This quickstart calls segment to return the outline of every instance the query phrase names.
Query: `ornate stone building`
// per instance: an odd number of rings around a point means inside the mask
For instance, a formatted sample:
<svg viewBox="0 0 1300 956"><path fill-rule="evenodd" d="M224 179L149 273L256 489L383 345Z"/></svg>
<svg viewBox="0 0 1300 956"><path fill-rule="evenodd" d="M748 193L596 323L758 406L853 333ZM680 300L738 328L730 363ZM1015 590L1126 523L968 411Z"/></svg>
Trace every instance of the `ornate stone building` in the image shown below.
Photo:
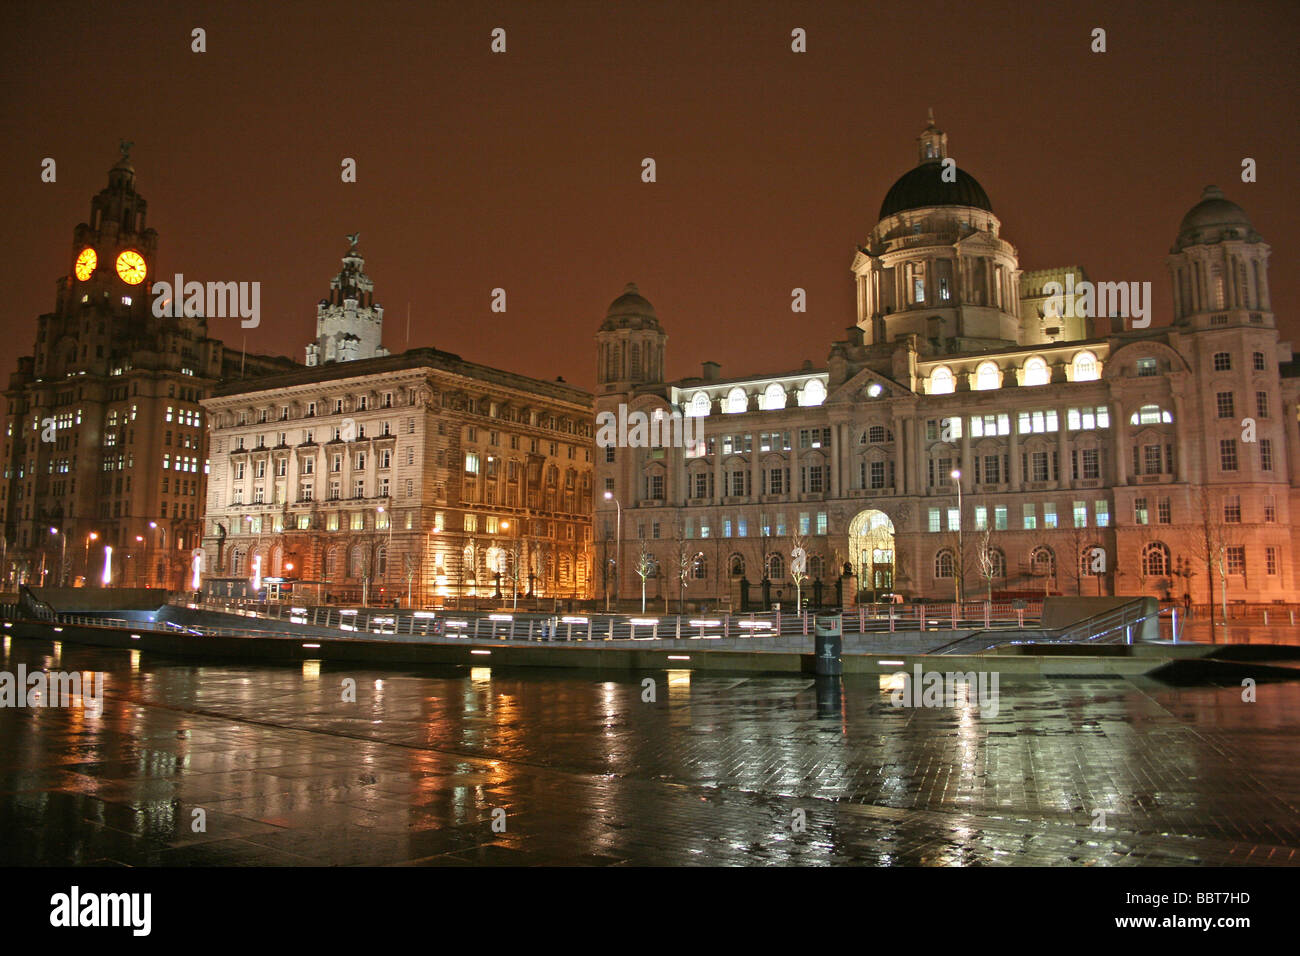
<svg viewBox="0 0 1300 956"><path fill-rule="evenodd" d="M483 366L432 348L419 348L390 356L376 348L383 318L353 242L327 306L340 309L318 341L321 363L303 368L216 390L203 404L211 427L211 469L203 544L208 577L218 593L244 593L243 581L255 575L296 580L306 596L342 602L409 600L416 606L449 606L507 601L513 585L524 596L566 599L591 596L592 395L557 381L543 381ZM326 332L331 342L370 342L378 357L358 358L326 348Z"/></svg>
<svg viewBox="0 0 1300 956"><path fill-rule="evenodd" d="M970 173L947 162L947 137L931 123L919 139L919 162L887 192L876 225L852 259L858 311L848 339L831 344L826 364L769 375L723 377L716 362L704 362L701 376L668 382L663 375L666 335L650 303L631 288L614 302L597 335L597 410L702 417L703 448L597 448L596 534L602 585L625 598L640 592L637 564L653 564L649 595L677 598L684 568L687 598L739 604L741 581L767 584L771 599L793 600L791 547L801 543L810 557L805 591L830 586L847 564L850 599L891 593L930 598L1037 593L1141 593L1219 601L1225 584L1229 600L1276 601L1297 599L1292 511L1300 457L1295 429L1300 385L1290 345L1279 341L1268 289L1268 247L1240 208L1211 186L1181 221L1167 264L1174 288L1174 312L1167 323L1137 321L1110 310L1093 319L1082 296L1065 298L1049 282L1081 291L1088 279L1078 265L1025 273L985 191Z"/></svg>
<svg viewBox="0 0 1300 956"><path fill-rule="evenodd" d="M293 367L291 360L229 352L210 332L203 316L154 317L152 308L159 236L146 223L147 201L135 190L135 172L124 143L120 160L110 169L108 186L92 199L89 220L75 227L65 275L58 280L55 310L39 317L33 355L21 358L5 392L8 414L0 504L3 526L0 567L3 585L103 584L106 567L110 585L183 588L198 539L206 476L206 427L200 401L217 382Z"/></svg>

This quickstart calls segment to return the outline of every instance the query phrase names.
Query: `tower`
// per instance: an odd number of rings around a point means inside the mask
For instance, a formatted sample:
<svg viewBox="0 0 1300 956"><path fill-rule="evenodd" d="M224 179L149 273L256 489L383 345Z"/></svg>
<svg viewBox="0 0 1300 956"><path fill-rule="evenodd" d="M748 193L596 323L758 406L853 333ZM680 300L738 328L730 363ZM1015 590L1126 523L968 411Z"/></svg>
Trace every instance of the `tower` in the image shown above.
<svg viewBox="0 0 1300 956"><path fill-rule="evenodd" d="M1000 225L987 194L977 180L949 156L947 134L936 127L932 119L918 138L918 164L895 182L884 198L876 227L858 251L851 266L857 282L857 322L866 345L881 344L914 334L927 353L936 354L1006 346L1020 341L1019 267L1015 248L999 236Z"/></svg>
<svg viewBox="0 0 1300 956"><path fill-rule="evenodd" d="M1200 201L1185 215L1167 261L1173 285L1174 324L1194 329L1246 325L1275 327L1268 286L1267 263L1271 248L1254 229L1244 211L1214 186L1206 186Z"/></svg>
<svg viewBox="0 0 1300 956"><path fill-rule="evenodd" d="M667 336L659 325L653 306L640 295L635 283L628 283L623 293L610 304L606 317L597 334L597 383L601 392L628 391L639 385L663 382L664 354Z"/></svg>
<svg viewBox="0 0 1300 956"><path fill-rule="evenodd" d="M305 364L309 366L383 356L390 353L381 345L383 307L374 303L373 282L364 272L364 259L357 248L359 232L347 236L351 248L342 259L342 269L331 281L330 297L321 300L317 307L317 341L307 344Z"/></svg>

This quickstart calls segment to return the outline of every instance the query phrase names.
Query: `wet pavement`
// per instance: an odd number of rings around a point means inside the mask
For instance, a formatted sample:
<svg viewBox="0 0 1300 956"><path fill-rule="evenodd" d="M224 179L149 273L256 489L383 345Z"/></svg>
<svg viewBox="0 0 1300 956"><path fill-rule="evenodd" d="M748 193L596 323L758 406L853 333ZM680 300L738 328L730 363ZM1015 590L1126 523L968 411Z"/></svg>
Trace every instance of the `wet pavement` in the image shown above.
<svg viewBox="0 0 1300 956"><path fill-rule="evenodd" d="M1241 687L1170 688L1146 679L1001 681L997 715L972 705L894 708L888 678L774 677L435 668L364 670L353 667L202 665L129 652L11 639L2 669L105 671L104 713L97 718L78 708L0 708L0 863L11 865L582 865L953 864L1150 865L1300 863L1300 682L1258 685L1256 703L1243 703ZM345 679L355 680L355 702L343 701ZM655 702L643 702L645 678L654 680Z"/></svg>

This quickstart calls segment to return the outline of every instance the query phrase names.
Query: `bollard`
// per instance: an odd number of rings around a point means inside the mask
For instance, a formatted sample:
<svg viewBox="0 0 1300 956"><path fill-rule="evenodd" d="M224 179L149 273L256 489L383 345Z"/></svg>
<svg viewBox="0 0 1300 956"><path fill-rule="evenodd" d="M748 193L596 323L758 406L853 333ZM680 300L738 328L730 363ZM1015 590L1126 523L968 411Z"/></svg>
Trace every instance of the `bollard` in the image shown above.
<svg viewBox="0 0 1300 956"><path fill-rule="evenodd" d="M1268 611L1266 608L1263 612L1263 623L1266 627L1268 624Z"/></svg>
<svg viewBox="0 0 1300 956"><path fill-rule="evenodd" d="M815 622L814 654L816 674L820 676L838 676L843 674L842 659L842 615L827 615L818 617Z"/></svg>

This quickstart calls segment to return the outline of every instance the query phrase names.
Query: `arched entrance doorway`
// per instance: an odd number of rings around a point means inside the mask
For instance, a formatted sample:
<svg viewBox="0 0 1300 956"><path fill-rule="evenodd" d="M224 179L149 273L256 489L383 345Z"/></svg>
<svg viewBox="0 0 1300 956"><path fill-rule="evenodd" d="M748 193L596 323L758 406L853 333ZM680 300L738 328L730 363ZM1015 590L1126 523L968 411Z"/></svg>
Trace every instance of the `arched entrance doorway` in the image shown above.
<svg viewBox="0 0 1300 956"><path fill-rule="evenodd" d="M894 591L896 574L896 559L894 527L888 516L879 510L869 509L857 514L849 525L849 559L858 579L858 590L865 592L868 600L875 601L882 595Z"/></svg>

